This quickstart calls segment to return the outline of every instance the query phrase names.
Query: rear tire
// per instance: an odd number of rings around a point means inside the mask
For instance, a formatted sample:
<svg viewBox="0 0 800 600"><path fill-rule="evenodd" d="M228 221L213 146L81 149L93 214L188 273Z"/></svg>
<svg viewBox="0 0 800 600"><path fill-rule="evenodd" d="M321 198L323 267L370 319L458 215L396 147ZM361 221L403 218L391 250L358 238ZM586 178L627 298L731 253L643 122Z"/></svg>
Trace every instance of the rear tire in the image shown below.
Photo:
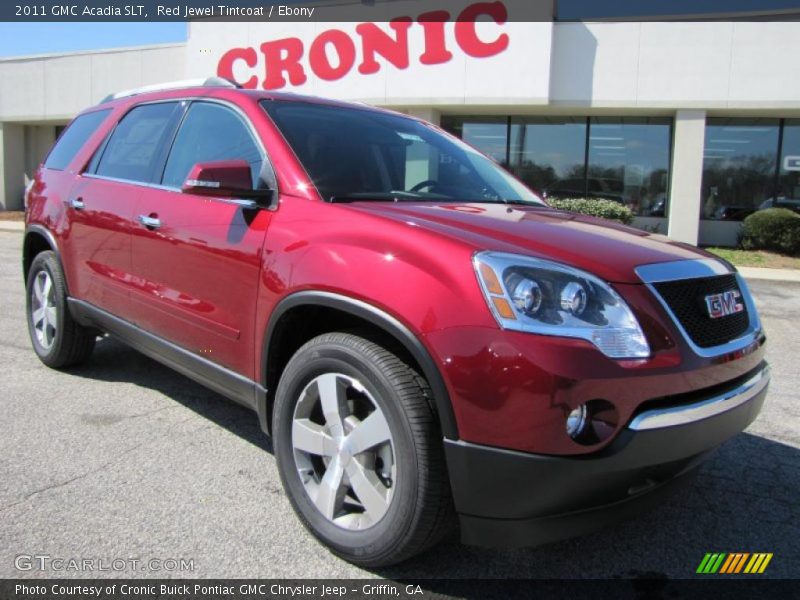
<svg viewBox="0 0 800 600"><path fill-rule="evenodd" d="M275 451L283 486L298 516L307 529L341 558L362 566L379 567L395 564L416 555L440 540L452 528L454 517L444 457L442 436L429 402L430 391L424 379L395 355L379 345L350 333L329 333L313 339L298 350L284 370L277 389L273 417Z"/></svg>
<svg viewBox="0 0 800 600"><path fill-rule="evenodd" d="M27 293L26 314L29 332L33 348L40 360L46 365L53 368L62 368L83 363L90 357L95 345L96 333L76 323L68 310L66 287L63 272L57 257L53 251L43 251L35 257L28 273L26 289Z"/></svg>

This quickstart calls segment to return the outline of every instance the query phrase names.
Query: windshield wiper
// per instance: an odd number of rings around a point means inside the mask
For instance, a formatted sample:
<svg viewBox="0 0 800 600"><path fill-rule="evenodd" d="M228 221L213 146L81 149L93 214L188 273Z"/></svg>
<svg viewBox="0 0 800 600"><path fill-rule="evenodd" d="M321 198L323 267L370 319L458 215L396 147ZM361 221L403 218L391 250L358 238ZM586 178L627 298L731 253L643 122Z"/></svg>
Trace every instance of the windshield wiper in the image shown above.
<svg viewBox="0 0 800 600"><path fill-rule="evenodd" d="M329 197L328 201L332 203L363 202L392 202L396 203L403 202L417 202L444 203L461 202L460 200L445 198L429 198L409 195L405 193L399 193L395 194L387 193L382 194L379 193L375 194L368 194L334 195Z"/></svg>
<svg viewBox="0 0 800 600"><path fill-rule="evenodd" d="M334 195L329 197L328 201L332 203L362 202L360 201L369 202L396 202L399 200L395 197L388 197L382 198L374 195L368 196L344 195Z"/></svg>
<svg viewBox="0 0 800 600"><path fill-rule="evenodd" d="M385 193L367 194L336 195L330 196L328 201L332 203L367 202L391 202L395 203L404 202L431 203L482 204L518 205L530 207L547 208L547 205L540 203L529 202L521 200L489 199L476 199L434 198L414 196L410 196L406 193Z"/></svg>
<svg viewBox="0 0 800 600"><path fill-rule="evenodd" d="M472 200L465 200L459 201L465 204L483 204L487 203L489 204L512 205L543 208L547 208L547 205L543 203L511 199L487 199Z"/></svg>

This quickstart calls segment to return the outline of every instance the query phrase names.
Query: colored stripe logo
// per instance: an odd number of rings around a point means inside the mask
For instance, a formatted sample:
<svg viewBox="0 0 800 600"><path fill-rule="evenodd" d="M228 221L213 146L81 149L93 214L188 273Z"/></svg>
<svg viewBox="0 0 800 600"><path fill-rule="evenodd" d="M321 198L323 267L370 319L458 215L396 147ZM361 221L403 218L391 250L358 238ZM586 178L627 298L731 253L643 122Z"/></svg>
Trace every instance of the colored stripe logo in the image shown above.
<svg viewBox="0 0 800 600"><path fill-rule="evenodd" d="M699 574L760 574L764 573L773 556L773 553L706 553L696 571Z"/></svg>

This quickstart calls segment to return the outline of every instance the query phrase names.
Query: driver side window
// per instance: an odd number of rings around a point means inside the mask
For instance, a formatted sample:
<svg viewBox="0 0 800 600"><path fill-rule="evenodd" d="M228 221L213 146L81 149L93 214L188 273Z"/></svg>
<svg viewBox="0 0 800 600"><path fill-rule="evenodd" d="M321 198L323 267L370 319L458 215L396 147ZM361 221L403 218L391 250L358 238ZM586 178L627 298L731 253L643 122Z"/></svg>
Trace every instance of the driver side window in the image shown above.
<svg viewBox="0 0 800 600"><path fill-rule="evenodd" d="M457 189L463 187L466 181L475 182L474 169L470 169L465 162L463 157L459 158L426 142L419 136L407 133L401 135L406 141L406 145L397 147L398 154L394 159L400 167L402 190L415 192L422 191L429 192L447 189Z"/></svg>
<svg viewBox="0 0 800 600"><path fill-rule="evenodd" d="M207 102L192 102L177 134L164 170L162 184L169 187L180 188L194 165L200 162L239 159L245 160L250 166L254 190L266 187L261 178L265 158L246 124L233 110L218 104Z"/></svg>
<svg viewBox="0 0 800 600"><path fill-rule="evenodd" d="M405 175L404 190L410 190L420 183L433 180L434 181L439 179L439 164L441 159L440 152L434 146L427 144L420 138L419 140L413 140L405 149Z"/></svg>

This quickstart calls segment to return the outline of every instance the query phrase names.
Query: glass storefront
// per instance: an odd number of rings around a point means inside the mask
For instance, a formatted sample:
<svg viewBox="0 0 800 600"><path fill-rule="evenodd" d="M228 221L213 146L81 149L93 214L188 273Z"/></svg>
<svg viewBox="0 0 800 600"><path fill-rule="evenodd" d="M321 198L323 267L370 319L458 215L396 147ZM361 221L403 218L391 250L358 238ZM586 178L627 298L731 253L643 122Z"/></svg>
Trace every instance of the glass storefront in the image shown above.
<svg viewBox="0 0 800 600"><path fill-rule="evenodd" d="M627 205L638 217L664 217L668 216L672 134L672 120L668 118L610 117L447 116L442 118L442 126L492 157L543 196L552 198L577 197L605 198ZM738 222L758 210L775 206L784 207L800 212L800 119L708 117L706 127L700 218L705 220Z"/></svg>
<svg viewBox="0 0 800 600"><path fill-rule="evenodd" d="M756 211L772 207L785 207L800 213L800 119L735 119L709 118L707 122L702 191L701 218L707 220L740 221Z"/></svg>
<svg viewBox="0 0 800 600"><path fill-rule="evenodd" d="M777 197L773 204L777 206L782 206L800 212L800 120L786 120L783 130L779 180Z"/></svg>
<svg viewBox="0 0 800 600"><path fill-rule="evenodd" d="M611 199L625 204L638 216L666 216L671 150L671 120L658 118L592 118L589 138L588 177L588 196Z"/></svg>
<svg viewBox="0 0 800 600"><path fill-rule="evenodd" d="M556 190L573 190L576 195L585 195L586 118L512 118L510 128L510 160L511 170L530 187L540 193L546 195Z"/></svg>
<svg viewBox="0 0 800 600"><path fill-rule="evenodd" d="M667 118L506 117L442 117L442 127L461 137L508 168L533 189L547 197L556 198L594 197L608 199L629 206L636 216L666 217L671 150L672 120Z"/></svg>
<svg viewBox="0 0 800 600"><path fill-rule="evenodd" d="M778 173L778 164L781 124L779 119L758 119L708 118L706 126L701 206L701 219L713 220L740 221L759 209L771 206L776 200L776 177Z"/></svg>

